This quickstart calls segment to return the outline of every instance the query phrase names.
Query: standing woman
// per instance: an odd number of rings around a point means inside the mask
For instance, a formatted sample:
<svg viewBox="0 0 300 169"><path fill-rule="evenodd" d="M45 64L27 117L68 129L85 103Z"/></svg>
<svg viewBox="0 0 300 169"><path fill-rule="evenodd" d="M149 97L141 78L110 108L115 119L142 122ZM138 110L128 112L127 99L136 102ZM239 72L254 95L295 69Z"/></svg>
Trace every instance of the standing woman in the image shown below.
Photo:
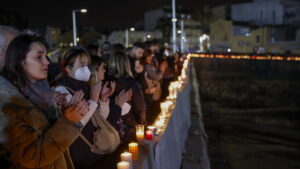
<svg viewBox="0 0 300 169"><path fill-rule="evenodd" d="M63 105L63 95L54 93L51 89L46 81L47 77L49 61L46 57L46 45L42 39L31 35L20 35L13 40L8 47L6 55L5 66L0 77L0 110L8 119L8 123L4 130L7 138L3 145L7 152L9 160L13 168L21 169L28 168L63 169L70 169L74 168L71 159L69 155L68 148L79 135L81 126L78 122L84 117L88 110L88 105L86 101L81 99L83 98L83 92L76 92L69 105L65 105L65 110L61 113L58 112L58 105Z"/></svg>
<svg viewBox="0 0 300 169"><path fill-rule="evenodd" d="M82 136L76 139L74 143L70 146L70 153L76 169L90 169L94 162L102 156L91 151L90 147L87 143L87 141L92 144L94 143L94 134L97 130L97 127L95 127L90 119L99 105L102 109L100 110L109 111L108 106L108 102L98 102L102 99L99 99L102 86L102 81L99 81L92 86L91 87L89 81L91 76L91 72L88 66L91 64L91 60L90 56L85 49L81 48L79 45L68 50L64 55L63 65L62 66L63 72L56 80L54 84L55 90L67 94L67 102L73 98L74 91L82 90L84 95L84 99L88 100L89 106L89 110L85 118L80 121L84 127L81 132ZM108 114L108 112L100 112L104 114Z"/></svg>
<svg viewBox="0 0 300 169"><path fill-rule="evenodd" d="M131 93L129 92L125 92L119 93L119 94L115 99L110 101L109 97L114 93L116 85L116 83L111 81L111 82L106 81L103 86L100 94L101 96L99 100L101 104L105 103L109 103L109 107L107 107L101 106L104 108L109 108L109 110L101 110L101 114L118 132L122 142L126 140L124 139L128 137L128 129L125 125L121 117L122 109L123 105L129 103L125 103L131 100ZM94 85L100 81L104 81L106 69L105 60L97 56L91 56L91 58L92 62L90 66L91 72L90 85ZM124 109L123 112L125 111Z"/></svg>
<svg viewBox="0 0 300 169"><path fill-rule="evenodd" d="M129 59L124 53L120 52L115 52L109 59L108 63L108 67L107 78L116 81L116 88L114 96L118 94L123 90L127 91L131 89L132 91L132 97L130 102L128 103L131 105L131 109L128 114L121 116L124 120L125 124L133 129L136 124L146 124L146 106L143 94L139 84L138 83L133 77L131 70Z"/></svg>

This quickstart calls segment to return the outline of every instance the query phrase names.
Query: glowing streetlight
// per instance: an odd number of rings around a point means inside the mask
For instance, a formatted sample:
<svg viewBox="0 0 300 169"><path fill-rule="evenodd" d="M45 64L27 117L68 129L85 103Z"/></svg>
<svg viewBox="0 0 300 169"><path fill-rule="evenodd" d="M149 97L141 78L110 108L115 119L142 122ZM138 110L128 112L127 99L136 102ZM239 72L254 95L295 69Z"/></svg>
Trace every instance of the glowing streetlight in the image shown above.
<svg viewBox="0 0 300 169"><path fill-rule="evenodd" d="M81 9L80 12L82 13L86 13L87 11L87 9Z"/></svg>
<svg viewBox="0 0 300 169"><path fill-rule="evenodd" d="M135 29L136 28L132 27L131 26L130 31L135 31Z"/></svg>

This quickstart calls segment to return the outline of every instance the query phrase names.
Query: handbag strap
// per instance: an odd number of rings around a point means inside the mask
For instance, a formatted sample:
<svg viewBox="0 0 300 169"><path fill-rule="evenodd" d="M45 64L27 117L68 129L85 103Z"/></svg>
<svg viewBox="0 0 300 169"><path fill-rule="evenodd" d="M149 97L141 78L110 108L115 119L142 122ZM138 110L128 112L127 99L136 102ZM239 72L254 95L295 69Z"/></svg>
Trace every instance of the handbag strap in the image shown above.
<svg viewBox="0 0 300 169"><path fill-rule="evenodd" d="M148 87L149 88L153 87L153 81L148 78L147 73L147 71L144 75L146 83L147 83Z"/></svg>
<svg viewBox="0 0 300 169"><path fill-rule="evenodd" d="M79 137L91 148L92 148L92 144L88 141L84 135L80 132Z"/></svg>

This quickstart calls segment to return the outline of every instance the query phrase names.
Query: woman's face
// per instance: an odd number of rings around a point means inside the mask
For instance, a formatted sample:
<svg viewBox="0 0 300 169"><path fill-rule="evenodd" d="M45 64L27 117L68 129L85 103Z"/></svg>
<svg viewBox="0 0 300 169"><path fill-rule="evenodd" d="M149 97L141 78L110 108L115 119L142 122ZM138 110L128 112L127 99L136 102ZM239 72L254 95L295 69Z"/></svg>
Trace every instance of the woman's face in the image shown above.
<svg viewBox="0 0 300 169"><path fill-rule="evenodd" d="M97 76L98 80L104 80L105 76L104 76L106 71L105 66L105 64L103 63L98 67L97 72Z"/></svg>
<svg viewBox="0 0 300 169"><path fill-rule="evenodd" d="M74 63L72 67L71 66L67 68L68 74L70 76L73 78L75 78L75 72L76 70L85 66L88 66L89 65L89 61L88 56L84 56L82 57L78 57L76 58Z"/></svg>
<svg viewBox="0 0 300 169"><path fill-rule="evenodd" d="M25 73L28 79L32 82L39 81L37 80L42 80L47 78L48 70L48 66L50 63L47 58L46 55L46 50L45 46L41 43L37 42L35 42L30 45L30 49L28 53L27 52L26 57L24 61L22 61L22 66Z"/></svg>
<svg viewBox="0 0 300 169"><path fill-rule="evenodd" d="M147 56L145 61L146 61L147 64L151 64L153 59L153 55L152 54Z"/></svg>

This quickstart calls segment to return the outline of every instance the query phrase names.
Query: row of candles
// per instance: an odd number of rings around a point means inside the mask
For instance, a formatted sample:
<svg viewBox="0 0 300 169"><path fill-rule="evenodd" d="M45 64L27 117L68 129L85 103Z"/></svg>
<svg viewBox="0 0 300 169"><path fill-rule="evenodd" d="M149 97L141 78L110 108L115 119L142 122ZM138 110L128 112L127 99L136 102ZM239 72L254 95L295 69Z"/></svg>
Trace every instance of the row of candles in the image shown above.
<svg viewBox="0 0 300 169"><path fill-rule="evenodd" d="M161 132L161 131L165 129L167 122L171 115L171 113L175 107L177 97L178 93L182 90L184 86L187 82L187 77L186 72L187 74L188 63L190 59L190 58L189 54L187 58L184 62L181 74L178 78L178 80L176 81L171 82L169 88L169 95L165 101L160 104L161 110L161 112L155 121L153 125L154 126L147 126L146 133L144 125L135 125L137 142L133 142L128 145L128 148L129 152L125 152L121 154L121 160L122 161L117 164L118 169L132 169L133 165L133 161L138 159L138 145L144 140L153 140L155 136L158 136Z"/></svg>
<svg viewBox="0 0 300 169"><path fill-rule="evenodd" d="M120 155L121 157L121 162L118 163L117 166L118 169L133 169L133 160L137 160L138 158L138 143L134 142L130 143L129 142L128 148L129 152L125 152Z"/></svg>
<svg viewBox="0 0 300 169"><path fill-rule="evenodd" d="M145 133L144 125L135 125L136 133L137 142L135 142L129 143L128 148L129 152L125 152L120 155L121 157L121 163L120 161L117 165L118 169L132 169L133 165L133 161L137 160L138 159L138 155L139 149L138 147L141 142L146 139L147 140L151 140L154 138L156 127L154 126L148 126L146 132L146 136Z"/></svg>
<svg viewBox="0 0 300 169"><path fill-rule="evenodd" d="M296 61L300 61L300 57L294 56L273 56L269 55L265 56L255 55L237 55L229 54L231 55L217 54L188 54L192 57L201 58L218 58L235 59L246 59L263 60L279 60Z"/></svg>

